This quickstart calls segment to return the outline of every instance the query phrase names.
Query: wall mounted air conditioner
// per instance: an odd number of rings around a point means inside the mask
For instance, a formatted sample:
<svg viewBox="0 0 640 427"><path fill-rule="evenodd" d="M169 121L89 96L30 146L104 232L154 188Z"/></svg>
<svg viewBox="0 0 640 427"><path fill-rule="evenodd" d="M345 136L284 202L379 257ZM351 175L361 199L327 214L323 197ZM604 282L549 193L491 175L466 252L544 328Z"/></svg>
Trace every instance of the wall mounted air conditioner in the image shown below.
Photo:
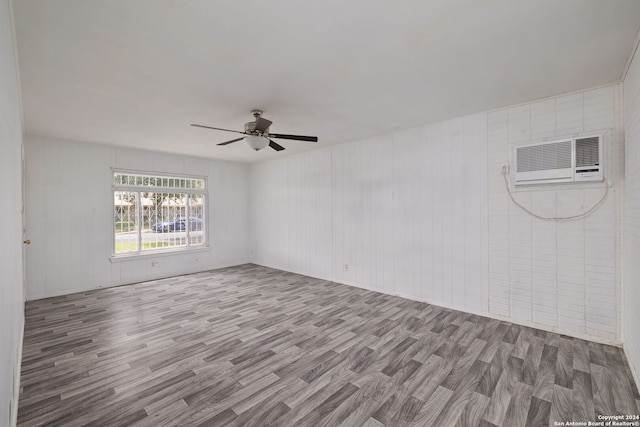
<svg viewBox="0 0 640 427"><path fill-rule="evenodd" d="M521 185L591 181L603 181L603 133L590 135L564 138L558 140L517 145L512 147L512 163L515 167L515 185Z"/></svg>

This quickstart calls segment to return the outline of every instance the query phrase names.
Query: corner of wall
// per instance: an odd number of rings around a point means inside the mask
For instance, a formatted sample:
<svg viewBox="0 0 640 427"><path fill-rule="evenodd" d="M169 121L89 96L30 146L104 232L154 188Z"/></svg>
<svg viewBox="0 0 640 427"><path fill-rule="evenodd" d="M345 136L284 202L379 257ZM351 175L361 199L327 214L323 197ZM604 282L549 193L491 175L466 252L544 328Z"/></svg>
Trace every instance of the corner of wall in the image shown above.
<svg viewBox="0 0 640 427"><path fill-rule="evenodd" d="M640 290L637 285L640 278L640 267L637 262L640 254L640 190L640 59L637 54L640 38L639 34L622 81L621 96L621 108L624 117L622 121L621 138L623 142L622 155L624 159L621 177L623 192L623 209L622 232L623 248L622 261L622 289L620 297L622 305L622 330L623 348L636 384L640 384L640 317L640 313L637 308L640 304Z"/></svg>
<svg viewBox="0 0 640 427"><path fill-rule="evenodd" d="M21 365L23 349L24 335L24 327L25 321L24 314L24 310L22 310L21 324L19 329L18 346L16 350L16 360L14 361L13 372L13 394L12 405L10 411L10 426L17 426L17 421L19 404L21 373Z"/></svg>

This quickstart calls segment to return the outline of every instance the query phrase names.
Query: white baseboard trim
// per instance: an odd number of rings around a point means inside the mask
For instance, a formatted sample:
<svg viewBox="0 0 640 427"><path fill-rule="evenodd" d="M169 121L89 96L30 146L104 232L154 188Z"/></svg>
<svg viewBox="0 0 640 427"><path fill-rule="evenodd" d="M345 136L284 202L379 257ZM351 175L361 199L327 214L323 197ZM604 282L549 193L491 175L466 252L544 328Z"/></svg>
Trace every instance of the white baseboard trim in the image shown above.
<svg viewBox="0 0 640 427"><path fill-rule="evenodd" d="M461 311L466 313L473 314L537 329L581 339L596 342L602 344L622 347L622 342L618 340L614 340L592 335L566 330L548 325L497 315L494 313L469 309L465 307L460 307L437 301L431 301L417 298L411 295L404 294L373 288L354 282L324 279L320 278L321 279L376 292L434 305L445 308ZM254 261L253 264L285 271L289 271L296 274L304 274L281 268L263 264Z"/></svg>
<svg viewBox="0 0 640 427"><path fill-rule="evenodd" d="M596 342L602 344L622 347L621 341L613 340L605 338L577 332L564 330L560 328L519 319L514 319L509 317L497 315L490 312L479 311L448 304L443 302L420 299L410 295L386 291L365 286L361 284L349 282L341 282L335 281L339 283L389 295L434 305L445 308L461 311L467 313L486 317L498 320L555 333L585 340Z"/></svg>
<svg viewBox="0 0 640 427"><path fill-rule="evenodd" d="M202 272L224 268L233 267L239 265L247 264L247 261L228 264L218 264L201 268L194 271L176 272L163 274L161 273L156 276L145 278L140 280L119 282L115 282L107 284L100 284L96 286L80 289L74 288L70 288L49 292L45 292L32 295L27 295L27 301L30 301L78 293L87 292L114 287L146 282L148 281L159 280L183 275L194 274Z"/></svg>

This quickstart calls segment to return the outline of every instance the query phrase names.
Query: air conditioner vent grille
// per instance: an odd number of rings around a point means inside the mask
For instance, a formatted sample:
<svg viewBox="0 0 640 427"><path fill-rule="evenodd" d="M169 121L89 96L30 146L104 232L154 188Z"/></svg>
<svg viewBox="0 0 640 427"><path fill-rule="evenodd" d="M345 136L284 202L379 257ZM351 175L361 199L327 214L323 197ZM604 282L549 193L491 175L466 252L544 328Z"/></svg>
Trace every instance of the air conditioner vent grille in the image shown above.
<svg viewBox="0 0 640 427"><path fill-rule="evenodd" d="M571 140L523 147L517 149L517 172L527 172L558 169L571 168L571 157L572 153Z"/></svg>
<svg viewBox="0 0 640 427"><path fill-rule="evenodd" d="M596 135L595 137L582 138L576 139L576 167L599 165L599 139Z"/></svg>
<svg viewBox="0 0 640 427"><path fill-rule="evenodd" d="M596 181L604 180L603 166L604 158L603 139L608 133L604 132L571 137L561 137L554 141L524 143L512 146L510 157L511 161L515 163L512 169L515 186L522 185L575 182Z"/></svg>

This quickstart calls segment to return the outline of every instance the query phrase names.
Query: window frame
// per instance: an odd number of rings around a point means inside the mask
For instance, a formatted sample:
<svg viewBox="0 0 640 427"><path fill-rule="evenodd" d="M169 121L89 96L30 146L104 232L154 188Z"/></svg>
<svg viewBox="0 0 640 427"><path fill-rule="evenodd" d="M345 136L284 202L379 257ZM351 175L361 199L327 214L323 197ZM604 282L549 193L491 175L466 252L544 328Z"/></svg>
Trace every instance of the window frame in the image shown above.
<svg viewBox="0 0 640 427"><path fill-rule="evenodd" d="M110 177L111 183L111 216L116 210L115 196L116 192L128 192L137 193L135 206L137 230L136 229L137 250L117 253L116 248L116 227L113 215L111 222L111 260L116 261L133 258L156 257L160 255L170 255L178 253L207 251L210 249L208 235L209 222L208 217L209 200L208 183L208 177L199 175L190 175L174 173L166 173L112 168ZM187 244L183 245L143 250L142 233L142 213L140 199L143 192L166 193L198 195L204 196L202 222L203 228L202 243L194 244L189 243L189 230L187 226ZM115 179L117 174L140 176L154 178L188 180L198 180L202 181L203 188L199 188L168 186L138 185L132 184L116 184ZM186 204L185 215L189 219L190 207Z"/></svg>

